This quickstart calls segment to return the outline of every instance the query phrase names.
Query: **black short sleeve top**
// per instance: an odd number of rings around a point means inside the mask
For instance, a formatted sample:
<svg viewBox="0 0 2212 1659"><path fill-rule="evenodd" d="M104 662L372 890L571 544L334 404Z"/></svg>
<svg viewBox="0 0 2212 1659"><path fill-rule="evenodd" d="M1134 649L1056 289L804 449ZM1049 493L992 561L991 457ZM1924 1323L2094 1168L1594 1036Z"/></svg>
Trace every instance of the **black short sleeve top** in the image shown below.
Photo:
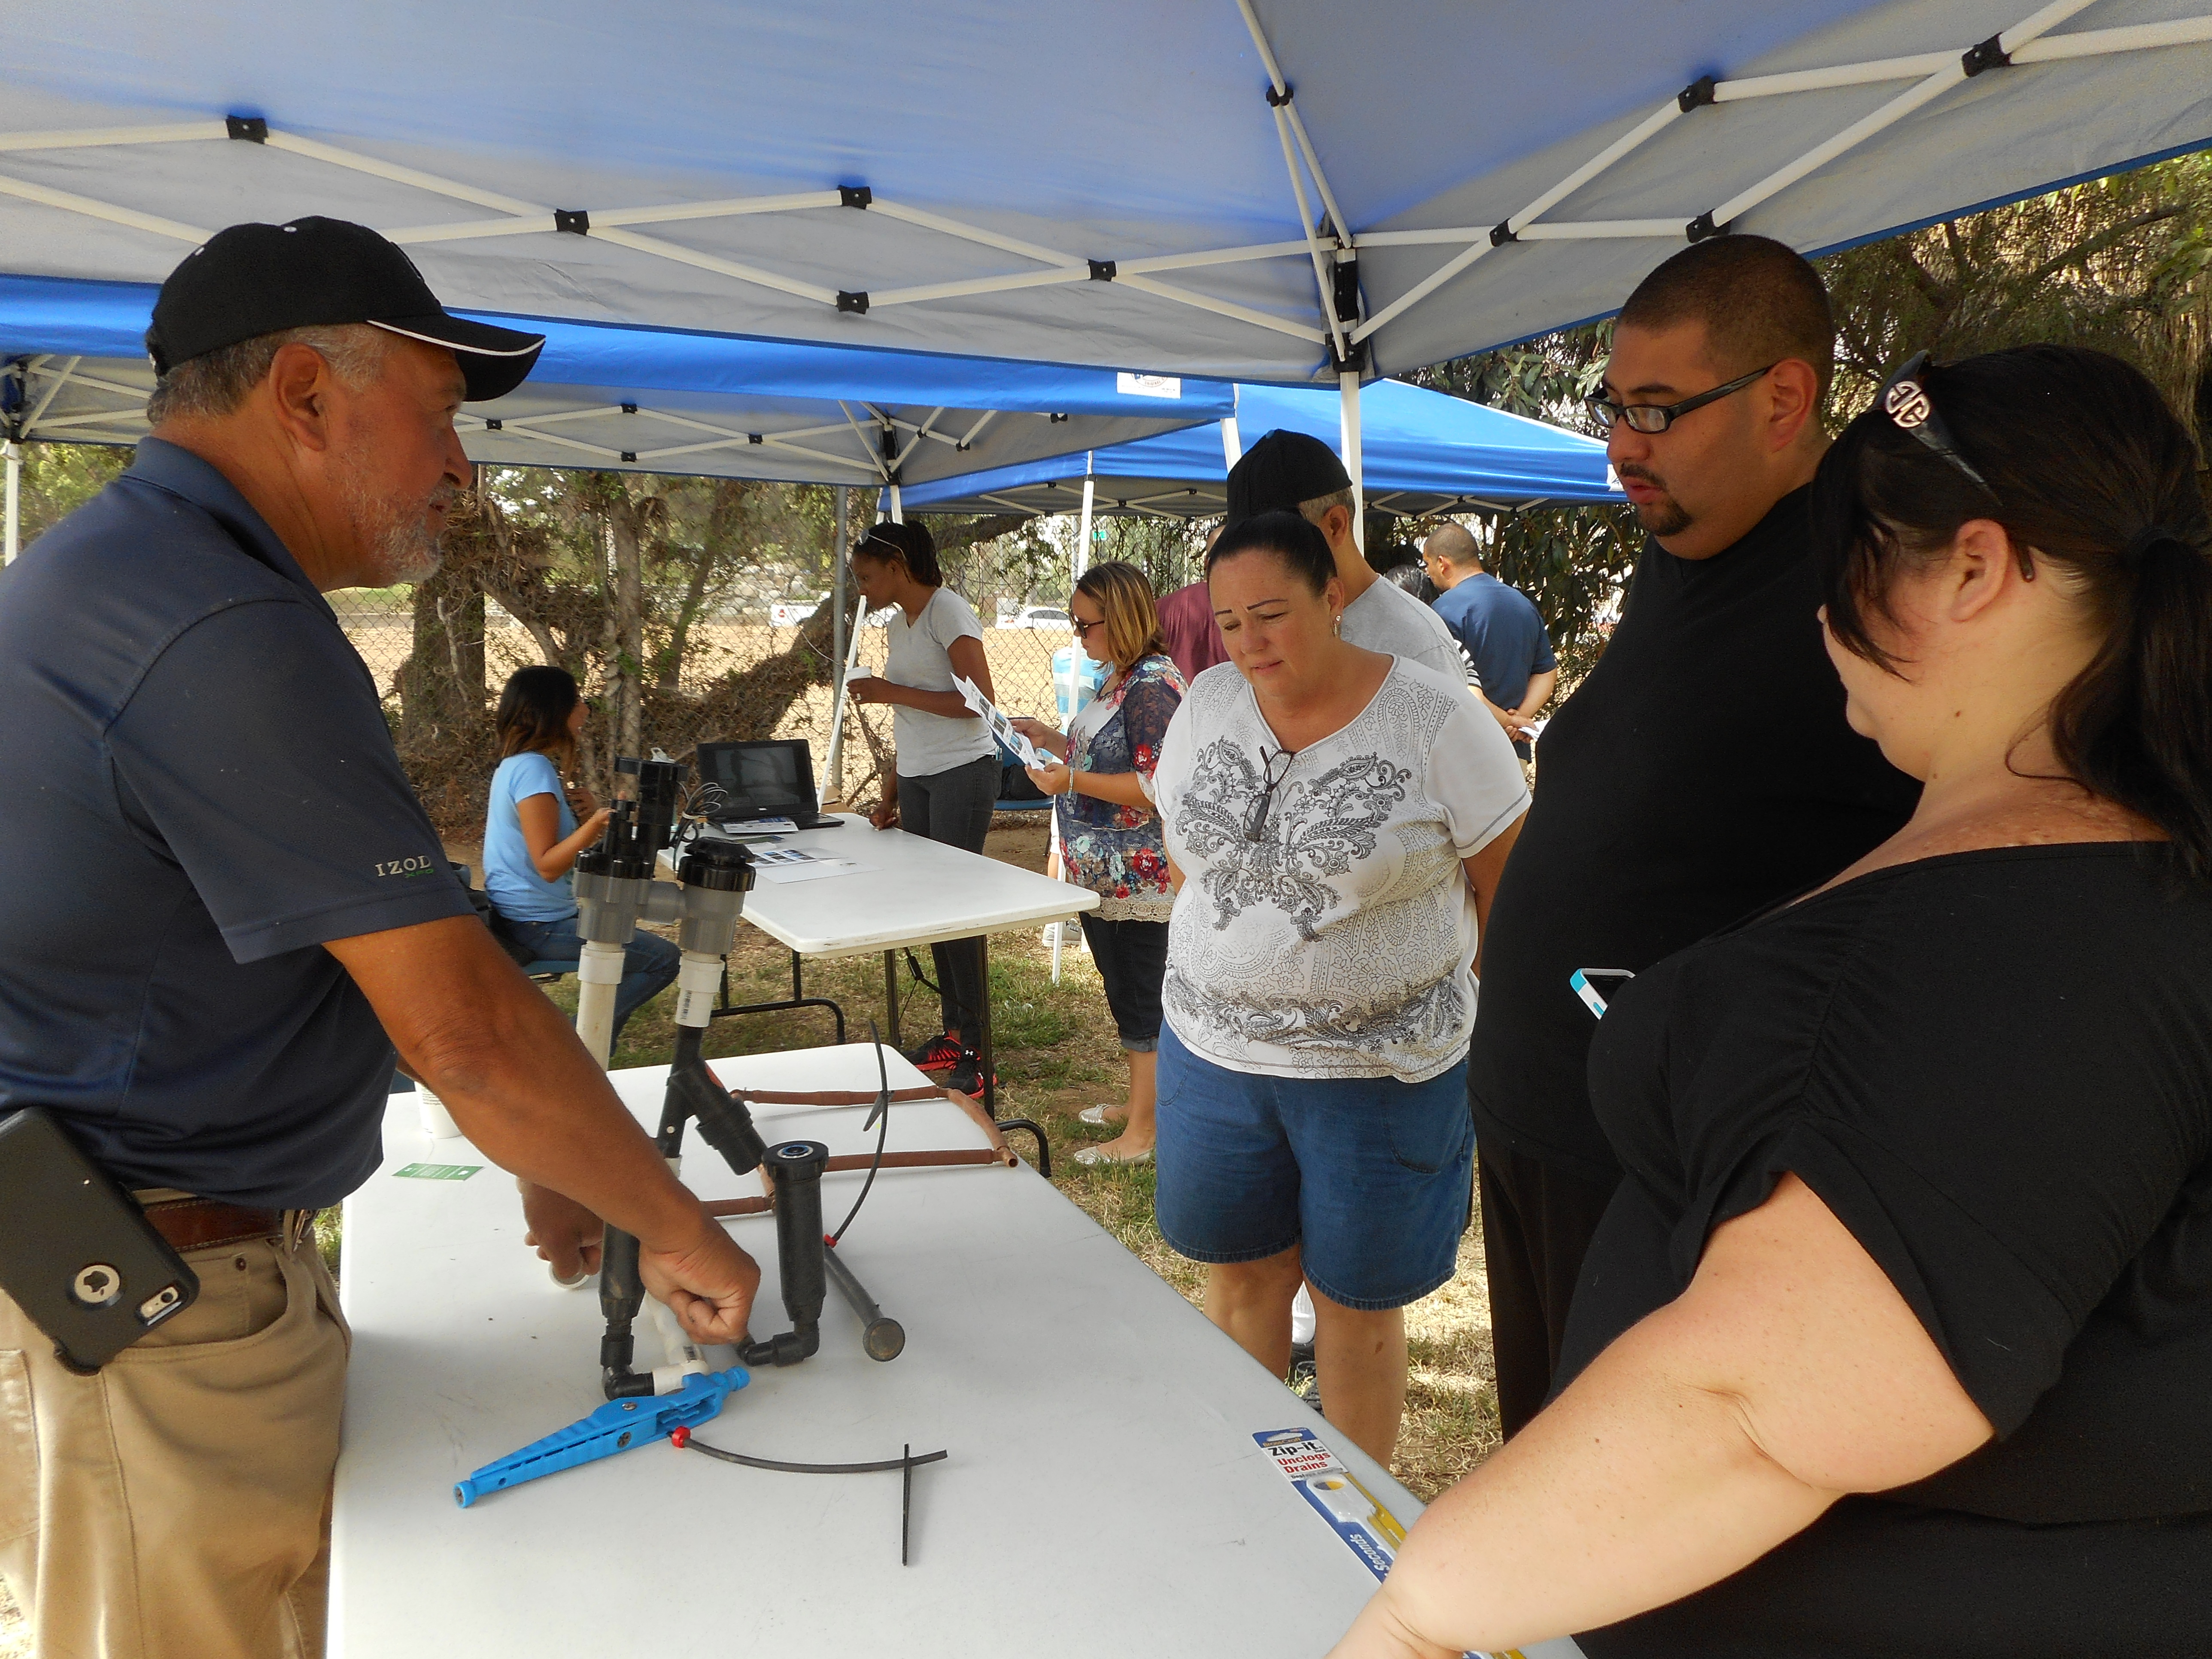
<svg viewBox="0 0 2212 1659"><path fill-rule="evenodd" d="M2033 1523L2172 1516L2212 1510L2212 892L2182 885L2163 848L2122 843L1995 849L1932 859L1863 876L1670 957L1621 989L1597 1031L1589 1063L1593 1104L1635 1190L1601 1230L1577 1293L1565 1367L1570 1375L1631 1323L1686 1288L1713 1227L1762 1203L1782 1173L1793 1171L1819 1194L1905 1296L2000 1440L1900 1497L1936 1507Z"/></svg>

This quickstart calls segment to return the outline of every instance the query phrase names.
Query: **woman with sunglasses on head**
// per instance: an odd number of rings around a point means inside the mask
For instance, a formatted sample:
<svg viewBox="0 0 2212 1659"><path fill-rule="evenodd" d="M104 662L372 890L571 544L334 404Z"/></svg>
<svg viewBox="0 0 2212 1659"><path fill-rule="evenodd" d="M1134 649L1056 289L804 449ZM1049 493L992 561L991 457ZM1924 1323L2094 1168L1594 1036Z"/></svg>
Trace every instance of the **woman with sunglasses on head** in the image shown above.
<svg viewBox="0 0 2212 1659"><path fill-rule="evenodd" d="M1814 488L1828 577L1824 623L1853 725L1926 787L1907 825L1818 889L1660 962L1611 1001L1590 1055L1592 1101L1627 1174L1597 1233L1570 1318L1561 1392L1486 1466L1430 1508L1340 1655L1458 1654L1575 1630L1590 1656L2203 1655L2212 1543L2212 538L2190 435L2140 373L2096 351L2038 345L1932 368L1917 358L1827 453Z"/></svg>
<svg viewBox="0 0 2212 1659"><path fill-rule="evenodd" d="M573 892L573 867L580 854L598 842L611 815L580 786L573 792L587 815L580 825L562 779L576 766L575 739L590 712L572 675L556 665L518 669L507 680L496 708L495 730L502 757L491 782L484 836L485 890L499 932L537 961L567 967L580 961L583 942L575 927L578 908ZM681 952L671 941L639 929L625 948L623 974L617 992L613 1033L616 1042L631 1014L676 979Z"/></svg>
<svg viewBox="0 0 2212 1659"><path fill-rule="evenodd" d="M1464 687L1410 660L1351 646L1338 635L1345 599L1328 540L1297 512L1269 512L1231 526L1213 545L1206 567L1211 599L1231 660L1198 676L1168 732L1152 786L1179 886L1170 927L1158 1073L1158 1223L1174 1249L1209 1266L1206 1314L1278 1376L1290 1363L1292 1298L1306 1285L1316 1309L1316 1363L1324 1412L1348 1438L1387 1467L1402 1414L1407 1364L1402 1308L1450 1279L1469 1207L1474 1137L1463 1088L1465 1056L1475 1015L1479 932L1529 797L1509 743Z"/></svg>
<svg viewBox="0 0 2212 1659"><path fill-rule="evenodd" d="M1077 583L1070 607L1078 643L1089 656L1113 671L1096 696L1074 717L1066 738L1040 720L1017 720L1016 726L1061 763L1030 771L1041 790L1055 799L1055 830L1066 879L1100 894L1100 905L1080 918L1087 944L1099 971L1130 1073L1127 1104L1119 1116L1122 1133L1109 1142L1078 1149L1075 1160L1085 1164L1148 1161L1154 1147L1155 1075L1168 920L1173 902L1158 817L1146 791L1164 735L1185 694L1185 681L1165 650L1152 588L1142 571L1127 562L1108 562L1091 566ZM1082 1113L1085 1122L1111 1126L1117 1115L1103 1103Z"/></svg>
<svg viewBox="0 0 2212 1659"><path fill-rule="evenodd" d="M1002 768L996 741L954 685L955 676L969 679L989 699L994 691L980 622L966 600L945 585L932 537L921 524L886 523L877 525L853 550L849 567L870 610L896 607L887 628L887 659L884 675L849 679L848 693L857 704L888 704L893 708L895 766L884 777L871 821L878 830L896 828L973 853L981 853L998 795ZM983 1090L978 1046L986 986L981 939L969 938L932 945L943 1024L942 1032L905 1051L908 1059L951 1087L974 1096Z"/></svg>

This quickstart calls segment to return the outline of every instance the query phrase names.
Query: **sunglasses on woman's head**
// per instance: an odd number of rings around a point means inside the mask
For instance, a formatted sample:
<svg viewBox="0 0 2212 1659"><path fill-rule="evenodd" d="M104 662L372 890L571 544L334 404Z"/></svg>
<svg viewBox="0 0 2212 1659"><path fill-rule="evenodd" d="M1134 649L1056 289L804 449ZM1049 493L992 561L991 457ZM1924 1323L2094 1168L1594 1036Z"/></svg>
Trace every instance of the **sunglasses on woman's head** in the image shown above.
<svg viewBox="0 0 2212 1659"><path fill-rule="evenodd" d="M1892 374L1877 395L1875 404L1899 428L1942 458L1976 485L1995 495L1986 480L1963 456L1945 422L1937 411L1924 381L1931 362L1930 353L1923 349L1914 354Z"/></svg>
<svg viewBox="0 0 2212 1659"><path fill-rule="evenodd" d="M1992 486L1961 453L1951 431L1937 410L1925 380L1931 364L1931 354L1924 349L1916 352L1894 371L1877 394L1875 404L1898 427L1939 456L1984 493L1993 507L2002 507ZM2023 579L2033 581L2035 574L2033 554L2026 545L2015 543L2016 556Z"/></svg>

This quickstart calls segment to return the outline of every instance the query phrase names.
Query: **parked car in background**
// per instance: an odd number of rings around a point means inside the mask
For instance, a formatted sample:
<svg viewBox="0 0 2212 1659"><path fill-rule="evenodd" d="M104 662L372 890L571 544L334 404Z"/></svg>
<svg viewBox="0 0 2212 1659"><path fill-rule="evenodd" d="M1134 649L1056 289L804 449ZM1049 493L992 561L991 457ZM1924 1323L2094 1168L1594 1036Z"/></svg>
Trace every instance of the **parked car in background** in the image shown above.
<svg viewBox="0 0 2212 1659"><path fill-rule="evenodd" d="M774 627L794 627L803 624L818 610L821 601L793 601L774 603L769 608L770 625Z"/></svg>
<svg viewBox="0 0 2212 1659"><path fill-rule="evenodd" d="M1030 605L998 618L995 627L1004 629L1067 629L1072 627L1070 614L1064 609L1046 605Z"/></svg>

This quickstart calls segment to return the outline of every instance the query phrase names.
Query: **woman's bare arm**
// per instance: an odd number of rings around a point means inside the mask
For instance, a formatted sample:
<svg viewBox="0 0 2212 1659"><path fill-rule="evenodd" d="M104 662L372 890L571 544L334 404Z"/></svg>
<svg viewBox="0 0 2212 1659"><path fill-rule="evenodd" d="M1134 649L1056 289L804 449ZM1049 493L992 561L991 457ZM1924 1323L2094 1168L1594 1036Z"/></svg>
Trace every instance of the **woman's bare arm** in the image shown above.
<svg viewBox="0 0 2212 1659"><path fill-rule="evenodd" d="M570 836L562 839L559 834L559 801L550 793L524 797L515 804L523 837L540 878L552 883L570 872L580 853L595 843L602 833L610 815L607 809L595 810Z"/></svg>
<svg viewBox="0 0 2212 1659"><path fill-rule="evenodd" d="M1508 859L1527 817L1526 811L1475 854L1462 860L1476 908L1478 942L1472 970L1479 980L1481 970L1481 949L1487 934L1488 918L1497 888Z"/></svg>
<svg viewBox="0 0 2212 1659"><path fill-rule="evenodd" d="M949 718L963 719L978 718L957 690L937 691L902 684L878 677L854 677L847 682L848 694L855 702L898 705ZM974 683L988 700L996 701L981 641L969 635L954 640L946 651L955 673Z"/></svg>
<svg viewBox="0 0 2212 1659"><path fill-rule="evenodd" d="M1715 1231L1689 1290L1626 1333L1502 1451L1433 1504L1413 1530L1389 1577L1334 1653L1337 1659L1395 1659L1501 1650L1616 1621L1718 1582L1808 1526L1843 1494L1884 1491L1930 1475L1982 1445L1993 1431L1889 1279L1812 1189L1790 1175L1763 1206Z"/></svg>

